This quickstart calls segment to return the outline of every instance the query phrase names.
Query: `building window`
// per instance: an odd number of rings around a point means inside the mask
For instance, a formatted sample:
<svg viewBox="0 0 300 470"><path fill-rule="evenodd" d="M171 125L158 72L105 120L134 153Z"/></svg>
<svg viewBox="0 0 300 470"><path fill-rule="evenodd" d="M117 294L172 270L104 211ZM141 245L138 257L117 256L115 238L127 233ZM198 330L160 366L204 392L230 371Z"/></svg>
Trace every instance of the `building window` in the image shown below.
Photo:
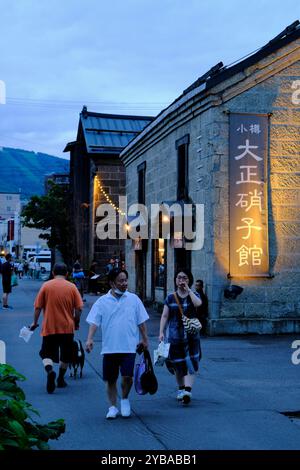
<svg viewBox="0 0 300 470"><path fill-rule="evenodd" d="M176 141L177 159L177 200L183 200L188 198L188 155L189 137L189 133L187 135L180 139Z"/></svg>
<svg viewBox="0 0 300 470"><path fill-rule="evenodd" d="M8 200L12 200L12 196L6 196L7 201Z"/></svg>
<svg viewBox="0 0 300 470"><path fill-rule="evenodd" d="M138 178L138 203L141 204L145 205L145 180L146 166L146 162L144 162L137 166Z"/></svg>
<svg viewBox="0 0 300 470"><path fill-rule="evenodd" d="M155 240L154 241L154 275L155 287L165 288L166 278L165 272L166 270L166 251L165 240L163 239L157 239Z"/></svg>
<svg viewBox="0 0 300 470"><path fill-rule="evenodd" d="M11 207L9 206L7 206L7 212L10 212L11 211Z"/></svg>

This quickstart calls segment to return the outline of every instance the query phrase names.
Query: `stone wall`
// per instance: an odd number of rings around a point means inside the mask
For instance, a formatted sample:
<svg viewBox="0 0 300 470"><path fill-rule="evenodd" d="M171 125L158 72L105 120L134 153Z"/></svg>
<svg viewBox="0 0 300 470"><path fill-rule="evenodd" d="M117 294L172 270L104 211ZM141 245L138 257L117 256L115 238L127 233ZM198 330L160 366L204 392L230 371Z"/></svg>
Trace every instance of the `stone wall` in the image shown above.
<svg viewBox="0 0 300 470"><path fill-rule="evenodd" d="M211 282L207 264L211 266L213 256L211 238L212 232L212 221L211 200L213 196L211 190L211 176L207 176L207 169L211 164L207 157L203 158L203 164L199 159L199 146L197 138L201 131L201 121L200 117L177 129L138 158L126 168L126 192L129 205L137 201L137 189L138 181L137 166L144 161L147 161L146 174L146 204L150 212L151 204L157 204L163 201L175 201L177 196L177 151L175 147L175 142L186 134L190 134L189 159L189 176L190 194L194 201L205 205L205 242L202 250L193 252L192 259L192 269L195 277L201 277L206 283ZM131 244L129 241L126 246L126 265L130 272L129 289L135 289L135 259ZM168 242L167 255L167 290L171 291L174 287L174 251ZM147 258L147 297L151 298L152 253L150 241L148 245ZM204 182L198 181L197 170L199 166L203 165L205 172ZM161 293L157 292L158 301L162 300Z"/></svg>
<svg viewBox="0 0 300 470"><path fill-rule="evenodd" d="M300 106L292 103L292 82L300 79L300 62L295 60L299 40L218 85L215 89L199 98L191 94L181 106L180 100L170 115L143 139L135 148L128 151L131 160L126 169L128 203L137 202L137 167L142 161L147 161L146 178L146 204L159 203L165 200L176 200L177 163L176 140L190 134L189 154L189 194L195 203L204 204L205 222L205 235L203 249L192 252L192 270L195 278L203 278L209 300L209 325L211 334L260 333L277 333L300 332L300 306L300 163L299 159L300 147ZM272 113L270 120L270 132L268 198L270 269L271 278L233 279L231 283L243 286L245 291L235 300L225 300L223 289L229 285L229 180L228 172L229 130L229 112L250 113ZM135 282L134 252L128 242L126 253L126 263L131 275L130 288L134 290ZM168 291L173 290L174 259L173 251L168 244ZM147 255L147 296L151 298L151 243Z"/></svg>
<svg viewBox="0 0 300 470"><path fill-rule="evenodd" d="M257 332L261 333L298 332L300 316L299 306L300 256L300 126L300 106L292 103L292 82L300 77L300 61L229 101L223 106L215 110L213 124L219 127L219 142L223 142L223 153L220 157L225 164L214 175L214 187L220 191L220 204L214 205L214 243L216 258L214 277L216 283L224 281L224 273L223 266L229 266L228 219L228 174L227 170L228 150L226 143L229 129L228 118L222 111L256 113L272 113L270 120L270 142L268 182L268 207L270 272L272 277L268 279L255 279L249 280L233 279L231 283L243 286L245 291L235 300L226 300L220 291L213 300L215 309L220 311L219 321L211 322L213 333L242 333Z"/></svg>

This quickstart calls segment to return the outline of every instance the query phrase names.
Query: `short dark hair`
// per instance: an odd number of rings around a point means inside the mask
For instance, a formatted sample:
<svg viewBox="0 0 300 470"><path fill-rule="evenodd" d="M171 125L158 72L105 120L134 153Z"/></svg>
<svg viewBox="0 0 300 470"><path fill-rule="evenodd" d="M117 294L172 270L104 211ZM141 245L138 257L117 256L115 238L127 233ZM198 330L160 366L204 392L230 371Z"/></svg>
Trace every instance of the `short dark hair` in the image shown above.
<svg viewBox="0 0 300 470"><path fill-rule="evenodd" d="M54 267L53 268L53 275L59 275L66 276L68 271L67 268L66 264L62 263L55 263Z"/></svg>
<svg viewBox="0 0 300 470"><path fill-rule="evenodd" d="M199 279L198 278L195 282L195 283L199 283L201 285L202 289L204 285L203 280Z"/></svg>
<svg viewBox="0 0 300 470"><path fill-rule="evenodd" d="M128 272L124 269L119 268L115 268L111 270L108 275L108 281L110 282L114 282L116 278L119 274L124 273L128 280Z"/></svg>
<svg viewBox="0 0 300 470"><path fill-rule="evenodd" d="M187 269L183 267L177 270L174 277L174 283L176 288L176 279L179 273L181 272L185 273L189 280L188 284L190 288L193 284L194 280L192 273Z"/></svg>
<svg viewBox="0 0 300 470"><path fill-rule="evenodd" d="M8 255L7 253L5 257L6 261L9 261L12 257L12 256L9 252Z"/></svg>

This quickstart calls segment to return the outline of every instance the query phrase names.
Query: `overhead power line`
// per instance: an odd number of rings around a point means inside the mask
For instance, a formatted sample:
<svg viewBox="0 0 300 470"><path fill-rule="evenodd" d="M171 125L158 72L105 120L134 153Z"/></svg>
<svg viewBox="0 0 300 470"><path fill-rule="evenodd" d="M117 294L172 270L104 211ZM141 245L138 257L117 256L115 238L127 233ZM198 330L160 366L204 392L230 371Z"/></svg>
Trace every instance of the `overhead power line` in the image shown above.
<svg viewBox="0 0 300 470"><path fill-rule="evenodd" d="M10 104L14 106L27 107L32 107L52 109L54 108L67 109L80 109L84 104L91 108L108 108L124 110L124 109L139 110L143 109L154 110L160 110L169 104L168 103L150 102L123 102L103 101L73 100L51 99L19 98L21 97L7 97L7 104Z"/></svg>
<svg viewBox="0 0 300 470"><path fill-rule="evenodd" d="M119 104L123 105L132 104L136 105L153 104L158 105L165 104L167 103L155 102L129 102L103 101L95 100L91 101L83 99L81 100L64 100L59 98L57 99L47 99L35 98L13 97L8 97L8 99L12 100L37 102L45 102L49 103L53 102L57 103L64 103L83 104L81 103L90 104Z"/></svg>

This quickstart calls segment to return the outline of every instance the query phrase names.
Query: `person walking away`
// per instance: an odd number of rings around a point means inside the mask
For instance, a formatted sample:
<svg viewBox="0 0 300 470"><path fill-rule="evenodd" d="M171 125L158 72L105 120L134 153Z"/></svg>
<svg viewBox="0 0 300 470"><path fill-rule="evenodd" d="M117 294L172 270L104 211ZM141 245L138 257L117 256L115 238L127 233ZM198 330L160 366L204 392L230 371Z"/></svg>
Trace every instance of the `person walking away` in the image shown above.
<svg viewBox="0 0 300 470"><path fill-rule="evenodd" d="M139 333L141 336L143 348L148 348L148 340L145 322L150 319L141 301L138 296L127 291L128 281L128 275L127 271L120 269L113 269L109 274L110 291L95 302L86 319L90 326L86 346L87 352L91 352L93 348L93 338L97 329L101 324L102 334L103 379L106 383L108 400L110 404L106 419L115 419L119 413L117 406L117 381L120 372L121 374L121 388L122 392L121 407L121 415L124 417L129 417L131 413L130 403L128 398L133 382L133 375L136 350L139 343Z"/></svg>
<svg viewBox="0 0 300 470"><path fill-rule="evenodd" d="M99 273L99 266L97 261L95 260L93 260L91 266L90 265L88 284L88 292L93 294L96 295L97 295L98 288L97 288ZM94 276L94 280L93 278Z"/></svg>
<svg viewBox="0 0 300 470"><path fill-rule="evenodd" d="M12 255L8 253L5 257L5 261L1 266L2 279L3 295L3 309L12 309L12 307L8 305L8 297L12 290L11 283L12 274L14 270L14 267L12 261Z"/></svg>
<svg viewBox="0 0 300 470"><path fill-rule="evenodd" d="M36 280L40 279L40 277L41 267L40 262L37 261L35 264L35 269L36 277L35 275Z"/></svg>
<svg viewBox="0 0 300 470"><path fill-rule="evenodd" d="M106 270L105 274L109 274L114 268L115 267L114 265L115 261L112 257L108 262L108 264L106 266Z"/></svg>
<svg viewBox="0 0 300 470"><path fill-rule="evenodd" d="M22 261L21 260L18 264L18 266L17 271L19 279L22 279L23 277L24 266Z"/></svg>
<svg viewBox="0 0 300 470"><path fill-rule="evenodd" d="M13 262L13 271L17 276L18 270L18 268L19 262L16 258Z"/></svg>
<svg viewBox="0 0 300 470"><path fill-rule="evenodd" d="M73 271L72 275L75 282L75 284L80 294L83 301L85 302L85 300L83 297L83 290L84 274L83 269L81 265L81 256L79 255L78 254L75 262L73 266Z"/></svg>
<svg viewBox="0 0 300 470"><path fill-rule="evenodd" d="M29 278L34 279L34 275L35 263L34 264L33 259L32 257L29 261Z"/></svg>
<svg viewBox="0 0 300 470"><path fill-rule="evenodd" d="M202 302L201 306L197 308L198 317L202 325L201 334L204 335L207 333L207 328L208 306L208 299L203 289L204 285L203 280L199 279L195 281L195 289L196 293L198 293L200 297Z"/></svg>
<svg viewBox="0 0 300 470"><path fill-rule="evenodd" d="M54 363L60 363L59 374L57 381L57 388L64 388L67 384L64 379L67 368L72 358L72 349L75 329L79 329L80 317L83 305L81 297L75 285L66 280L67 274L67 268L65 264L61 263L54 264L53 273L54 278L44 283L38 293L34 303L34 317L33 322L30 327L31 331L35 330L38 326L38 320L43 309L43 319L41 335L42 337L42 346L39 354L43 362L47 376L47 392L50 394L54 392L56 386L55 382L56 374L53 368Z"/></svg>
<svg viewBox="0 0 300 470"><path fill-rule="evenodd" d="M29 265L27 261L24 261L24 275L27 279L28 275Z"/></svg>
<svg viewBox="0 0 300 470"><path fill-rule="evenodd" d="M192 293L191 287L193 283L193 276L189 270L182 268L176 274L174 280L176 291L168 295L166 299L160 323L159 340L163 342L166 336L170 344L169 357L166 361L166 365L169 371L174 374L178 385L177 400L186 405L190 402L192 395L192 388L194 381L195 375L199 368L199 362L201 358L200 334L188 335L184 329L180 310L176 300L180 303L183 314L190 318L197 318L197 313L196 308L202 304L199 294ZM167 334L165 335L165 329L167 329Z"/></svg>

